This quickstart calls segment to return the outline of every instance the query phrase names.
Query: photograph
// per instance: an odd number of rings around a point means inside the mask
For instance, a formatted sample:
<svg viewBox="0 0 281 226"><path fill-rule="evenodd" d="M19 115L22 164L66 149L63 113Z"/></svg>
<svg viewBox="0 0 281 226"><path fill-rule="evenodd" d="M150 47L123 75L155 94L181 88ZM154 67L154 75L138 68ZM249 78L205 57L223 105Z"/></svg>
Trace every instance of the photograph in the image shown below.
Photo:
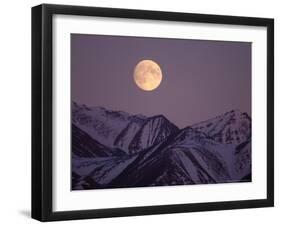
<svg viewBox="0 0 281 226"><path fill-rule="evenodd" d="M243 183L252 181L252 155L251 147L252 129L251 125L252 99L252 42L206 40L105 35L70 33L71 111L71 190L107 189L164 186L184 186L229 183Z"/></svg>

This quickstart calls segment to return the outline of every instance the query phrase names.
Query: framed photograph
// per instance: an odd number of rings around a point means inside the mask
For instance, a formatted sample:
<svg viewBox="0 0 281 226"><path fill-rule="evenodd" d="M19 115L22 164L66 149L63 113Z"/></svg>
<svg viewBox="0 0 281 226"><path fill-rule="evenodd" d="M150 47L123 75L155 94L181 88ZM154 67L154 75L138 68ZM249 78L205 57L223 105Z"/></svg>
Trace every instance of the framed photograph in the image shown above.
<svg viewBox="0 0 281 226"><path fill-rule="evenodd" d="M274 19L152 11L43 4L32 8L32 217L41 221L63 220L157 214L246 208L269 207L274 205L274 25Z"/></svg>

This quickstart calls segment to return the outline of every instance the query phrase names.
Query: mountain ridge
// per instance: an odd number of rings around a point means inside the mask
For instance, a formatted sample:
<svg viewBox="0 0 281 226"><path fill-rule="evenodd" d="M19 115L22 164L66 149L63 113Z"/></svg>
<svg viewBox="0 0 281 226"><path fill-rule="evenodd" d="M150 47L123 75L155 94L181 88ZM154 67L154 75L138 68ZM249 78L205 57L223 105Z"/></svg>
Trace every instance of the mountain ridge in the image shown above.
<svg viewBox="0 0 281 226"><path fill-rule="evenodd" d="M134 115L121 111L112 111L98 107L89 107L75 103L72 111L73 115L72 121L74 130L72 137L75 142L72 152L80 154L72 158L73 170L72 190L130 187L157 186L191 184L225 183L241 181L251 181L251 119L249 115L238 110L233 110L207 120L180 129L163 115L157 115L149 117L141 115ZM87 154L82 155L83 151Z"/></svg>

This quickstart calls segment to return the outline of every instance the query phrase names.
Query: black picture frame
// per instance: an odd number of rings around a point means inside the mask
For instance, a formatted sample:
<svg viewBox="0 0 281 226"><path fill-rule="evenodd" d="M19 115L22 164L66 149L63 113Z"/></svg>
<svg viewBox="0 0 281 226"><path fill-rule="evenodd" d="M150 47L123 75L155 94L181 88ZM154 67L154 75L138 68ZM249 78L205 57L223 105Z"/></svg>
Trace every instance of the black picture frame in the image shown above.
<svg viewBox="0 0 281 226"><path fill-rule="evenodd" d="M50 221L95 218L115 217L143 215L203 211L236 209L266 207L274 206L274 19L230 16L196 14L169 12L106 8L75 6L57 5L43 4L32 8L32 218L42 221ZM255 200L217 202L186 204L177 204L154 206L84 210L79 210L56 212L52 210L52 129L53 94L52 75L52 17L56 14L123 18L146 19L168 21L175 21L218 24L260 26L267 28L267 198Z"/></svg>

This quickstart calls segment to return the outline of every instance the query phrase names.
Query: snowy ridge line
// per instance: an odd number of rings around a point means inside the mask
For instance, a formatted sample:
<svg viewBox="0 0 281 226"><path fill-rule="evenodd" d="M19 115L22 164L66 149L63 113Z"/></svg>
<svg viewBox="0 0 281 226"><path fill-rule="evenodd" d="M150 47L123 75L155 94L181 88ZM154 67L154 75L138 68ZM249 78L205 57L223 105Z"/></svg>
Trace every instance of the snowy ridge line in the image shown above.
<svg viewBox="0 0 281 226"><path fill-rule="evenodd" d="M72 174L72 190L130 187L199 184L241 182L251 182L251 119L247 114L237 110L230 111L208 120L180 129L172 123L163 115L148 117L141 115L134 115L121 111L112 111L99 107L89 107L72 103Z"/></svg>

